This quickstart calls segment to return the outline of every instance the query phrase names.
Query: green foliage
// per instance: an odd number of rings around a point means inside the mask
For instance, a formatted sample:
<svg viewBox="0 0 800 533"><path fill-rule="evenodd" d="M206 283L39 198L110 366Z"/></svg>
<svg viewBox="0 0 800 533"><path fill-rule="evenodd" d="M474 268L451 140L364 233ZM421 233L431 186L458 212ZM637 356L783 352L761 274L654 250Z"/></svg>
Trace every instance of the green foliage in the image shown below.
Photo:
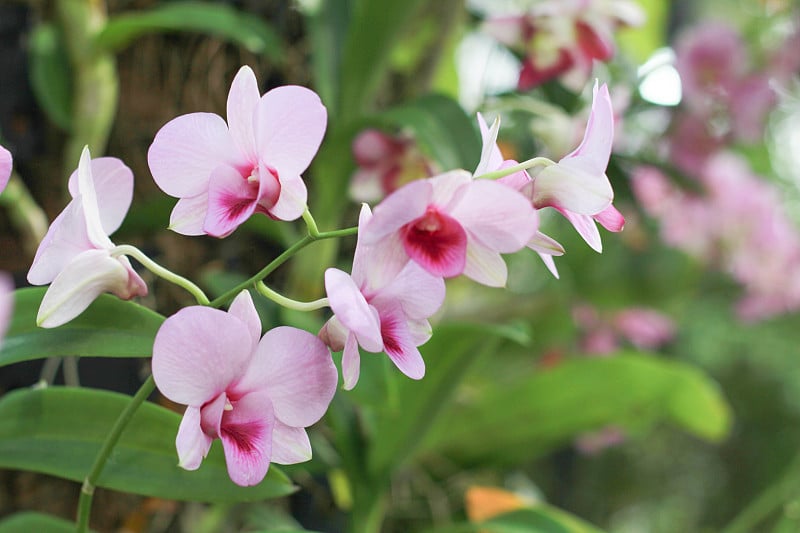
<svg viewBox="0 0 800 533"><path fill-rule="evenodd" d="M34 94L42 109L50 120L64 130L69 130L72 122L73 106L72 100L73 96L72 76L61 32L57 27L51 24L44 23L37 26L31 35L29 42L30 72L30 81Z"/></svg>
<svg viewBox="0 0 800 533"><path fill-rule="evenodd" d="M505 513L479 523L467 523L446 527L427 530L426 533L603 533L598 529L572 515L547 504L540 503L530 508Z"/></svg>
<svg viewBox="0 0 800 533"><path fill-rule="evenodd" d="M151 356L154 337L164 319L162 315L133 302L121 300L117 297L105 294L100 296L77 318L57 328L47 329L36 326L36 314L47 288L28 288L15 291L13 317L0 351L0 366L30 360L52 357L72 356L93 357L147 357Z"/></svg>
<svg viewBox="0 0 800 533"><path fill-rule="evenodd" d="M75 530L75 524L69 521L56 517L35 512L20 512L7 517L0 521L0 533L73 533Z"/></svg>
<svg viewBox="0 0 800 533"><path fill-rule="evenodd" d="M14 391L0 398L0 467L34 471L78 481L84 478L115 420L130 400L128 396L100 390L62 387ZM143 495L169 499L220 502L254 501L283 496L293 492L294 487L276 467L272 466L265 480L255 487L240 487L232 483L228 476L222 451L217 442L198 471L187 471L178 467L175 446L175 436L181 419L180 415L146 401L137 411L111 456L98 482L98 486Z"/></svg>

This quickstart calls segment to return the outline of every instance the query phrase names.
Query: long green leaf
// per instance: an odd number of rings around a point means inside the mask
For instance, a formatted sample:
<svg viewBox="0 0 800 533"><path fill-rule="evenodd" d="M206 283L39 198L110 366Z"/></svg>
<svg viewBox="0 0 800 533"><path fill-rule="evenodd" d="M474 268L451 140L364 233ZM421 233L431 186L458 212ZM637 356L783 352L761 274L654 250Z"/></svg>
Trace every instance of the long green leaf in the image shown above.
<svg viewBox="0 0 800 533"><path fill-rule="evenodd" d="M551 369L534 371L508 382L480 384L473 388L468 399L450 406L423 446L426 451L444 452L465 461L490 461L507 464L528 460L554 449L581 433L609 425L616 425L634 432L644 430L658 422L670 422L695 435L710 441L719 441L727 435L731 424L730 410L716 383L692 366L643 354L629 353L606 358L583 358L570 361Z"/></svg>
<svg viewBox="0 0 800 533"><path fill-rule="evenodd" d="M102 295L85 311L75 319L60 327L47 329L36 326L36 314L47 288L26 288L15 291L12 321L0 350L0 366L30 360L58 356L146 357L151 355L154 337L164 319L162 315L133 302L125 301L110 295Z"/></svg>
<svg viewBox="0 0 800 533"><path fill-rule="evenodd" d="M29 42L30 74L31 87L40 106L50 120L64 130L69 130L71 126L73 102L72 76L61 33L53 24L39 24L31 35Z"/></svg>
<svg viewBox="0 0 800 533"><path fill-rule="evenodd" d="M539 503L532 507L506 513L478 523L463 523L445 527L426 530L425 533L603 533L600 529L560 509L543 503Z"/></svg>
<svg viewBox="0 0 800 533"><path fill-rule="evenodd" d="M273 28L254 15L239 11L227 5L204 2L173 2L160 5L152 9L121 14L110 19L105 27L96 37L96 45L107 50L118 51L124 48L137 38L150 33L188 31L204 33L225 39L242 46L254 53L266 55L274 61L281 61L283 57L283 44Z"/></svg>
<svg viewBox="0 0 800 533"><path fill-rule="evenodd" d="M35 471L77 481L82 480L88 472L96 454L114 422L130 398L124 395L94 389L54 387L40 390L30 389L12 392L0 398L0 467ZM292 492L294 488L282 472L273 466L262 483L254 487L239 487L229 480L221 447L215 445L198 470L189 472L178 467L174 441L181 418L178 414L146 401L139 409L122 436L98 482L99 486L126 492L169 499L215 502L252 501L283 496Z"/></svg>
<svg viewBox="0 0 800 533"><path fill-rule="evenodd" d="M73 533L75 530L75 523L56 517L45 514L34 512L20 512L7 517L0 521L0 533Z"/></svg>

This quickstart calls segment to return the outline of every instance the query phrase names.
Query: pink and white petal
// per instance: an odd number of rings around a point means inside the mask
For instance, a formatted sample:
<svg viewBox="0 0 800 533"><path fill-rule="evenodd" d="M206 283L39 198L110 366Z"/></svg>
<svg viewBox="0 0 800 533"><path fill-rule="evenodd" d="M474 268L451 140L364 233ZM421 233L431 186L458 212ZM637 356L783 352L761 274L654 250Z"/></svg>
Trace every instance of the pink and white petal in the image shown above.
<svg viewBox="0 0 800 533"><path fill-rule="evenodd" d="M94 185L94 180L91 170L91 159L88 147L84 147L80 159L77 172L78 176L78 189L82 202L83 211L86 228L86 232L90 240L96 248L101 248L110 249L114 246L105 232L102 225L100 214L99 204Z"/></svg>
<svg viewBox="0 0 800 533"><path fill-rule="evenodd" d="M625 222L624 216L612 205L607 208L593 217L598 222L607 230L613 232L619 232L623 229Z"/></svg>
<svg viewBox="0 0 800 533"><path fill-rule="evenodd" d="M384 351L401 372L410 378L418 380L425 376L425 364L416 346L404 317L400 309L391 309L381 315L381 327L384 340Z"/></svg>
<svg viewBox="0 0 800 533"><path fill-rule="evenodd" d="M490 129L480 113L476 113L482 140L482 149L480 161L472 175L479 176L488 172L498 169L503 162L503 157L496 143L500 125L500 119L499 115L494 121Z"/></svg>
<svg viewBox="0 0 800 533"><path fill-rule="evenodd" d="M193 406L188 406L185 411L179 427L176 439L176 447L179 459L179 466L187 470L196 470L207 455L214 440L204 433L201 428L200 421L200 408Z"/></svg>
<svg viewBox="0 0 800 533"><path fill-rule="evenodd" d="M45 236L39 245L27 277L28 281L34 285L45 285L53 281L69 262L82 252L93 249L93 245L90 241L87 233L81 197L72 200L51 224Z"/></svg>
<svg viewBox="0 0 800 533"><path fill-rule="evenodd" d="M103 157L90 160L90 169L99 211L99 215L102 227L106 235L110 235L119 228L132 202L134 185L134 177L132 171L119 159L112 157ZM71 174L68 184L69 192L73 198L79 195L78 174L77 170Z"/></svg>
<svg viewBox="0 0 800 533"><path fill-rule="evenodd" d="M5 189L9 181L12 169L12 156L10 152L2 146L0 146L0 194Z"/></svg>
<svg viewBox="0 0 800 533"><path fill-rule="evenodd" d="M412 341L415 346L419 346L424 344L432 337L432 328L430 322L424 319L419 320L408 320L407 324Z"/></svg>
<svg viewBox="0 0 800 533"><path fill-rule="evenodd" d="M330 306L340 323L357 336L360 344L369 352L381 352L383 345L380 333L380 323L375 312L367 302L364 296L351 277L339 269L330 268L325 271L325 286Z"/></svg>
<svg viewBox="0 0 800 533"><path fill-rule="evenodd" d="M227 105L227 120L231 137L242 153L251 163L255 163L258 159L255 143L254 124L255 110L260 98L260 94L257 81L254 73L250 67L245 65L240 68L232 83L228 94Z"/></svg>
<svg viewBox="0 0 800 533"><path fill-rule="evenodd" d="M344 345L341 364L342 368L343 385L345 390L352 390L358 382L360 374L360 354L357 341L354 334L350 333L347 337Z"/></svg>
<svg viewBox="0 0 800 533"><path fill-rule="evenodd" d="M467 259L463 274L476 282L492 287L504 287L507 280L507 267L500 254L484 246L473 240L470 240L467 247Z"/></svg>
<svg viewBox="0 0 800 533"><path fill-rule="evenodd" d="M546 267L556 279L560 279L560 277L552 255L546 253L538 252L537 253Z"/></svg>
<svg viewBox="0 0 800 533"><path fill-rule="evenodd" d="M559 256L564 255L565 251L562 245L549 236L537 231L528 243L527 247L539 253L555 256Z"/></svg>
<svg viewBox="0 0 800 533"><path fill-rule="evenodd" d="M364 259L359 261L359 266L357 270L355 261L352 277L365 294L372 294L392 281L406 265L411 261L406 251L399 231L389 235L382 240L365 248Z"/></svg>
<svg viewBox="0 0 800 533"><path fill-rule="evenodd" d="M590 247L599 253L602 253L602 244L600 234L594 220L591 216L575 214L570 212L559 209L559 211L573 226L579 234Z"/></svg>
<svg viewBox="0 0 800 533"><path fill-rule="evenodd" d="M464 269L468 237L466 231L456 219L442 212L428 212L420 223L411 224L403 230L402 241L406 254L419 265L433 275L443 277L454 277L460 275ZM426 229L429 224L434 224L437 228L434 232Z"/></svg>
<svg viewBox="0 0 800 533"><path fill-rule="evenodd" d="M156 385L167 398L178 403L200 406L214 399L228 388L230 384L243 375L253 355L250 349L250 333L245 325L239 318L220 310L199 306L185 307L165 320L156 335L153 348L152 369Z"/></svg>
<svg viewBox="0 0 800 533"><path fill-rule="evenodd" d="M565 159L555 165L547 166L534 178L532 203L536 208L553 207L585 215L594 215L607 208L613 200L613 190L607 177L603 173L597 174L587 172L575 159Z"/></svg>
<svg viewBox="0 0 800 533"><path fill-rule="evenodd" d="M247 166L248 160L235 145L225 121L214 113L192 113L177 117L166 124L158 131L148 151L148 163L156 184L168 195L180 198L194 197L207 191L211 172L220 165L227 164L238 168Z"/></svg>
<svg viewBox="0 0 800 533"><path fill-rule="evenodd" d="M220 438L222 442L228 473L233 482L241 486L252 486L262 482L269 468L272 454L272 439L275 417L267 391L259 391L241 397L233 406L233 410L225 411L220 429Z"/></svg>
<svg viewBox="0 0 800 533"><path fill-rule="evenodd" d="M445 295L445 283L443 278L432 275L414 262L409 262L393 281L378 291L371 299L371 304L379 309L390 306L399 305L406 317L416 319L426 319L438 311L444 301Z"/></svg>
<svg viewBox="0 0 800 533"><path fill-rule="evenodd" d="M379 204L375 208L371 219L363 231L359 231L359 237L363 239L364 244L369 245L375 244L396 231L406 224L422 216L430 203L433 192L433 187L430 180L415 180L397 190L388 196Z"/></svg>
<svg viewBox="0 0 800 533"><path fill-rule="evenodd" d="M13 309L14 301L13 293L14 289L14 285L12 277L8 274L4 272L0 272L0 347L2 347L4 336L10 323Z"/></svg>
<svg viewBox="0 0 800 533"><path fill-rule="evenodd" d="M256 144L260 159L277 170L280 175L300 175L309 166L319 147L325 132L327 121L327 111L317 94L309 89L298 86L282 86L269 91L260 100L256 108L255 129Z"/></svg>
<svg viewBox="0 0 800 533"><path fill-rule="evenodd" d="M228 313L240 319L248 329L252 342L252 350L254 351L261 337L262 327L261 321L256 309L249 291L243 290L238 294L229 307Z"/></svg>
<svg viewBox="0 0 800 533"><path fill-rule="evenodd" d="M203 432L213 438L219 438L223 416L226 411L232 409L232 405L226 393L222 392L213 399L205 403L200 409L200 426Z"/></svg>
<svg viewBox="0 0 800 533"><path fill-rule="evenodd" d="M526 25L524 16L516 15L512 16L504 16L487 19L481 26L481 30L505 45L511 47L519 46L522 42L524 29Z"/></svg>
<svg viewBox="0 0 800 533"><path fill-rule="evenodd" d="M457 169L433 177L428 179L432 186L432 192L430 203L445 211L450 212L455 205L459 202L462 194L467 190L467 185L471 184L473 178L471 174L465 170Z"/></svg>
<svg viewBox="0 0 800 533"><path fill-rule="evenodd" d="M125 290L129 279L128 272L121 262L111 257L106 250L87 250L74 257L53 280L41 302L37 317L37 325L46 328L56 327L70 321L81 313L102 293L119 290Z"/></svg>
<svg viewBox="0 0 800 533"><path fill-rule="evenodd" d="M459 220L470 235L476 238L485 246L502 253L513 253L523 248L538 229L538 215L526 197L512 188L491 181L476 180L467 188L460 201L451 212L454 217Z"/></svg>
<svg viewBox="0 0 800 533"><path fill-rule="evenodd" d="M529 185L533 181L527 171L522 170L496 180L495 181L518 191L523 192L523 188ZM519 163L510 159L502 162L499 168L503 169L515 166Z"/></svg>
<svg viewBox="0 0 800 533"><path fill-rule="evenodd" d="M123 300L128 300L136 296L146 296L149 292L146 284L139 274L133 269L128 258L124 256L120 256L115 259L122 264L128 275L127 283L110 289L111 292Z"/></svg>
<svg viewBox="0 0 800 533"><path fill-rule="evenodd" d="M318 334L318 337L334 352L338 352L343 350L345 345L346 340L350 332L338 319L334 314L326 323L325 323Z"/></svg>
<svg viewBox="0 0 800 533"><path fill-rule="evenodd" d="M583 140L579 146L562 160L571 159L579 159L581 165L588 173L597 174L604 174L610 157L614 135L614 117L612 104L607 85L603 84L598 90L598 82L595 81L592 106Z"/></svg>
<svg viewBox="0 0 800 533"><path fill-rule="evenodd" d="M237 391L249 391L262 390L268 392L274 408L276 418L289 425L297 427L306 427L318 421L326 411L335 392L338 380L338 373L327 348L320 339L308 332L287 326L281 326L268 331L262 339L244 377L235 387Z"/></svg>
<svg viewBox="0 0 800 533"><path fill-rule="evenodd" d="M207 191L195 197L179 199L171 214L170 219L169 229L183 235L191 236L206 235L203 229L208 207L208 193Z"/></svg>
<svg viewBox="0 0 800 533"><path fill-rule="evenodd" d="M358 223L358 235L354 252L351 271L351 276L358 287L363 288L367 277L368 270L367 266L370 260L371 255L371 250L363 242L362 236L366 226L373 216L370 208L366 203L362 203Z"/></svg>
<svg viewBox="0 0 800 533"><path fill-rule="evenodd" d="M235 168L226 165L222 165L213 170L209 183L208 196L208 208L203 226L204 233L221 238L230 234L251 216L256 210L258 199L258 186L243 178Z"/></svg>
<svg viewBox="0 0 800 533"><path fill-rule="evenodd" d="M349 189L349 195L354 201L363 202L374 202L383 198L385 192L382 180L385 170L379 167L377 168L360 168L355 171L351 178Z"/></svg>
<svg viewBox="0 0 800 533"><path fill-rule="evenodd" d="M308 461L312 458L312 451L310 442L306 431L302 428L289 426L275 419L272 436L272 455L271 460L273 463L286 465L291 464L295 464Z"/></svg>
<svg viewBox="0 0 800 533"><path fill-rule="evenodd" d="M301 176L297 175L288 175L284 174L279 177L280 185L280 192L276 203L267 211L271 216L279 220L290 221L295 220L301 217L307 206L307 188Z"/></svg>

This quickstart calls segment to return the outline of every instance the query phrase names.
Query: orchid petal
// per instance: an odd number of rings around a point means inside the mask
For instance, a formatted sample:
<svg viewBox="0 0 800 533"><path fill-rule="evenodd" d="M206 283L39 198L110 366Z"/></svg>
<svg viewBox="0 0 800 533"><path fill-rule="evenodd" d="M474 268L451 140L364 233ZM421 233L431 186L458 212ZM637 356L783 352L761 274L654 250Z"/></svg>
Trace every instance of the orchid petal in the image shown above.
<svg viewBox="0 0 800 533"><path fill-rule="evenodd" d="M370 294L391 282L407 264L411 261L406 252L400 232L396 232L387 236L382 240L367 247L363 260L358 264L354 261L352 278L365 294Z"/></svg>
<svg viewBox="0 0 800 533"><path fill-rule="evenodd" d="M343 385L345 390L352 390L358 382L360 373L360 354L357 341L355 335L351 332L347 337L344 345L342 359L341 363L342 367Z"/></svg>
<svg viewBox="0 0 800 533"><path fill-rule="evenodd" d="M200 425L203 432L213 438L218 438L221 433L221 425L225 411L231 407L230 399L224 391L216 396L213 400L206 402L200 409Z"/></svg>
<svg viewBox="0 0 800 533"><path fill-rule="evenodd" d="M525 170L521 170L509 175L499 178L496 182L504 185L521 192L525 186L531 183L532 180L529 174ZM517 161L510 160L505 160L499 167L499 169L503 169L518 165Z"/></svg>
<svg viewBox="0 0 800 533"><path fill-rule="evenodd" d="M380 334L380 323L374 311L367 302L364 296L356 285L351 277L342 271L334 268L328 268L325 273L325 286L331 308L340 322L357 336L360 344L369 352L378 352L382 350L383 345Z"/></svg>
<svg viewBox="0 0 800 533"><path fill-rule="evenodd" d="M260 98L260 93L255 75L249 66L242 66L235 76L230 88L227 101L227 120L233 142L237 145L248 160L253 163L258 159L255 145L254 122L255 110Z"/></svg>
<svg viewBox="0 0 800 533"><path fill-rule="evenodd" d="M560 256L564 254L565 250L561 244L550 237L542 233L537 231L528 243L527 247L539 253L554 256Z"/></svg>
<svg viewBox="0 0 800 533"><path fill-rule="evenodd" d="M433 275L444 277L452 277L460 275L464 268L468 238L466 232L458 220L442 212L434 211L426 213L423 217L404 228L403 243L404 248L409 257ZM436 230L430 231L427 226L435 226Z"/></svg>
<svg viewBox="0 0 800 533"><path fill-rule="evenodd" d="M261 337L262 325L251 295L248 290L243 290L238 294L229 307L228 313L240 319L245 325L249 331L252 342L252 346L251 351L254 351Z"/></svg>
<svg viewBox="0 0 800 533"><path fill-rule="evenodd" d="M501 287L505 286L507 279L507 267L500 254L484 246L473 240L470 240L467 247L467 259L463 274L477 282L492 287Z"/></svg>
<svg viewBox="0 0 800 533"><path fill-rule="evenodd" d="M430 203L445 211L450 211L452 207L459 202L462 194L468 190L468 186L473 182L473 176L465 170L457 169L433 177L428 179L432 186L432 191Z"/></svg>
<svg viewBox="0 0 800 533"><path fill-rule="evenodd" d="M252 356L250 342L243 343L241 339L249 339L251 334L246 324L237 317L219 310L200 306L191 306L183 309L165 320L156 335L153 348L152 369L156 384L163 395L175 402L188 405L201 406L217 397L236 379L242 376Z"/></svg>
<svg viewBox="0 0 800 533"><path fill-rule="evenodd" d="M220 438L222 442L228 473L233 482L241 486L251 486L260 483L264 478L269 468L272 452L272 437L275 418L268 393L264 390L242 396L229 411L225 411L220 429Z"/></svg>
<svg viewBox="0 0 800 533"><path fill-rule="evenodd" d="M318 337L334 352L342 351L344 347L347 338L351 331L345 327L338 318L334 315L325 323L318 334Z"/></svg>
<svg viewBox="0 0 800 533"><path fill-rule="evenodd" d="M503 162L502 155L496 143L500 125L500 117L498 116L493 122L491 130L487 125L481 113L476 113L482 140L482 150L480 160L473 174L479 176L493 170L498 169Z"/></svg>
<svg viewBox="0 0 800 533"><path fill-rule="evenodd" d="M359 230L359 236L363 238L364 244L369 245L376 243L424 214L430 202L433 192L433 187L429 180L418 180L409 183L388 196L379 204L375 208L371 219L364 229L363 233Z"/></svg>
<svg viewBox="0 0 800 533"><path fill-rule="evenodd" d="M602 253L602 244L600 235L594 220L591 216L576 214L559 209L559 211L573 226L579 234L590 247L599 253Z"/></svg>
<svg viewBox="0 0 800 533"><path fill-rule="evenodd" d="M327 112L318 95L307 88L296 86L283 86L271 90L262 97L256 106L255 125L256 142L261 159L278 171L279 175L300 175L309 166L321 143L327 125Z"/></svg>
<svg viewBox="0 0 800 533"><path fill-rule="evenodd" d="M415 344L402 313L399 309L388 310L388 311L381 315L381 328L384 341L384 351L401 372L410 378L418 380L425 376L425 364Z"/></svg>
<svg viewBox="0 0 800 533"><path fill-rule="evenodd" d="M584 215L593 215L607 208L613 200L613 190L609 181L604 173L594 174L588 173L581 165L575 164L575 159L565 159L555 165L547 166L539 172L534 179L532 204L537 208L554 207Z"/></svg>
<svg viewBox="0 0 800 533"><path fill-rule="evenodd" d="M607 85L603 84L599 89L597 80L593 90L593 101L585 133L581 144L571 153L566 156L562 161L570 159L581 166L589 174L604 175L610 157L614 135L614 117L612 104Z"/></svg>
<svg viewBox="0 0 800 533"><path fill-rule="evenodd" d="M197 196L179 199L171 214L169 229L183 235L196 236L205 234L203 228L208 208L208 193L207 191Z"/></svg>
<svg viewBox="0 0 800 533"><path fill-rule="evenodd" d="M422 319L427 318L436 313L444 301L445 295L445 281L440 277L432 275L414 262L409 262L393 281L378 291L371 301L372 305L378 308L394 303L399 304L405 316L414 319Z"/></svg>
<svg viewBox="0 0 800 533"><path fill-rule="evenodd" d="M280 185L280 192L277 201L268 211L271 216L279 220L289 221L297 219L301 217L307 206L307 188L301 176L297 175L288 175L284 174L279 177Z"/></svg>
<svg viewBox="0 0 800 533"><path fill-rule="evenodd" d="M412 341L414 345L419 346L424 344L432 337L432 328L430 322L424 318L419 320L408 320L407 324Z"/></svg>
<svg viewBox="0 0 800 533"><path fill-rule="evenodd" d="M3 338L10 323L13 309L14 301L13 293L14 289L14 285L12 277L4 272L0 272L0 347L2 347Z"/></svg>
<svg viewBox="0 0 800 533"><path fill-rule="evenodd" d="M352 262L351 276L354 281L359 287L363 288L367 275L367 265L370 260L371 251L363 242L362 236L365 229L372 216L372 212L367 204L363 203L359 214L358 227L358 234Z"/></svg>
<svg viewBox="0 0 800 533"><path fill-rule="evenodd" d="M593 217L598 222L607 230L613 232L619 232L623 229L625 222L624 216L612 205L607 208Z"/></svg>
<svg viewBox="0 0 800 533"><path fill-rule="evenodd" d="M133 198L134 179L132 171L121 160L111 157L92 158L89 165L96 198L103 200L97 203L101 225L104 233L109 236L118 229L129 209ZM73 198L77 197L80 193L78 181L78 170L71 174L68 184L69 192Z"/></svg>
<svg viewBox="0 0 800 533"><path fill-rule="evenodd" d="M190 405L185 411L179 427L176 439L176 447L179 459L179 466L187 470L196 470L207 455L214 440L204 433L201 428L200 421L200 409Z"/></svg>
<svg viewBox="0 0 800 533"><path fill-rule="evenodd" d="M256 208L258 200L258 189L254 184L243 178L235 168L226 165L222 165L213 170L209 181L208 200L208 208L203 226L203 230L210 235L217 237L224 237L230 234L252 215Z"/></svg>
<svg viewBox="0 0 800 533"><path fill-rule="evenodd" d="M540 252L537 253L546 267L556 279L560 279L560 277L552 255Z"/></svg>
<svg viewBox="0 0 800 533"><path fill-rule="evenodd" d="M312 451L310 442L305 429L286 425L275 419L272 435L272 455L271 460L273 463L286 465L299 463L309 461L312 457Z"/></svg>
<svg viewBox="0 0 800 533"><path fill-rule="evenodd" d="M12 155L8 150L1 146L0 147L0 194L5 189L9 181L12 169Z"/></svg>
<svg viewBox="0 0 800 533"><path fill-rule="evenodd" d="M94 180L91 171L91 159L88 147L84 147L80 159L77 170L78 178L78 189L82 202L84 218L86 226L86 230L89 240L93 243L93 247L100 248L110 249L114 246L103 229L100 215L99 204L94 185Z"/></svg>
<svg viewBox="0 0 800 533"><path fill-rule="evenodd" d="M40 243L27 277L30 283L36 285L44 285L52 282L71 260L84 251L91 250L93 246L88 237L82 203L82 198L77 198L72 200L51 224L45 236Z"/></svg>
<svg viewBox="0 0 800 533"><path fill-rule="evenodd" d="M208 187L209 177L214 169L223 164L227 164L236 167L247 166L245 155L238 152L224 119L215 114L209 113L192 113L177 117L166 124L158 131L148 151L148 163L156 184L168 195L180 198L194 197L207 191Z"/></svg>
<svg viewBox="0 0 800 533"><path fill-rule="evenodd" d="M235 385L236 390L243 392L257 390L268 391L273 406L276 418L286 424L297 427L306 427L318 421L325 412L336 390L338 374L327 348L319 338L305 331L286 326L281 326L268 331L259 343L251 363L241 381Z"/></svg>

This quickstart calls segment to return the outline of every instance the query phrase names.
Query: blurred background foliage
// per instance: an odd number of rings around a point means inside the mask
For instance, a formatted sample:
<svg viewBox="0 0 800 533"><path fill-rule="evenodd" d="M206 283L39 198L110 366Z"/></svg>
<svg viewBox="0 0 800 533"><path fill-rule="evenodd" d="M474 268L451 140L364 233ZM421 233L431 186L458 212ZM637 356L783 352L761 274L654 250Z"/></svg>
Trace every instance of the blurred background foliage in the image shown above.
<svg viewBox="0 0 800 533"><path fill-rule="evenodd" d="M643 89L659 62L691 28L710 18L740 30L755 70L773 51L795 47L799 13L789 0L640 0L645 23L618 31L614 59L595 63L591 76L609 84L621 117L621 135L608 171L627 224L623 234L603 233L603 254L594 253L563 220L545 216L542 224L568 251L557 259L558 281L530 251L509 257L509 291L498 291L460 280L448 281L448 300L423 351L429 369L424 380L415 383L393 371L385 359L365 354L360 385L352 392L339 391L331 412L313 434L314 461L282 469L302 490L290 498L259 503L182 503L109 495L93 522L98 530L173 531L387 531L594 531L633 532L800 531L800 392L799 323L795 306L749 320L736 310L747 285L726 264L727 240L712 255L697 256L663 235L662 220L640 203L631 178L643 163L662 170L681 190L701 195L705 184L675 162L672 119L686 112L686 104L658 102ZM557 78L529 90L516 90L521 54L488 39L482 21L536 2L506 1L238 0L211 2L136 0L1 1L0 7L0 133L13 155L23 198L32 198L51 220L64 205L66 179L82 146L123 159L137 176L134 206L114 240L134 244L171 269L198 281L216 296L260 269L302 234L302 227L255 217L228 239L190 238L164 231L172 205L151 180L145 154L156 131L173 116L198 110L223 114L229 83L241 64L253 66L263 90L283 84L301 84L318 91L329 111L329 126L321 151L306 176L312 212L323 230L354 224L358 206L350 180L362 165L354 140L370 127L401 139L367 171L405 180L456 167L473 170L481 154L475 111L504 117L500 143L507 156L522 160L542 153L558 160L578 144L585 125L589 91ZM758 139L724 141L774 190L789 221L798 223L798 95L795 66L774 88L778 98ZM0 515L32 509L70 519L76 486L9 470L2 473ZM271 284L300 299L320 296L324 269L335 264L347 269L354 242L326 241L306 250L275 274ZM35 247L35 215L20 218L8 196L0 213L0 269L12 272L21 287ZM167 316L190 301L180 291L153 278L144 304ZM260 300L265 329L282 322L317 331L326 316L290 313ZM0 383L5 390L31 385L39 369L30 361L2 368ZM643 340L624 327L624 310L650 311L659 317ZM81 381L102 383L113 372L138 376L139 367L106 367L81 364ZM794 257L761 281L779 290L800 274L800 258ZM35 514L19 527L6 520L0 531L16 531L47 519ZM654 82L670 95L669 75ZM703 234L713 217L690 229ZM133 392L123 378L116 390Z"/></svg>

